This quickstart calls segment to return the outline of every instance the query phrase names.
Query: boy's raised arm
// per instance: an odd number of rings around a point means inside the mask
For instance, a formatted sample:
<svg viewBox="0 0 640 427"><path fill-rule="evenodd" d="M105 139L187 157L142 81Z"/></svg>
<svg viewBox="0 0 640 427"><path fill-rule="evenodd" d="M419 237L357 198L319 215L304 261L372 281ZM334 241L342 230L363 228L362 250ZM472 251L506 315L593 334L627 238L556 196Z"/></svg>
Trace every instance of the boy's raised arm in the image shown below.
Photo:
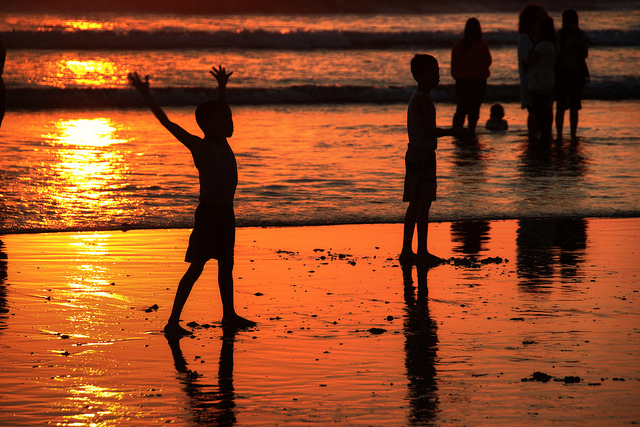
<svg viewBox="0 0 640 427"><path fill-rule="evenodd" d="M227 103L226 87L230 76L234 73L232 72L227 73L225 68L221 65L216 69L215 65L212 67L212 71L208 72L217 80L219 88L219 98L221 102Z"/></svg>
<svg viewBox="0 0 640 427"><path fill-rule="evenodd" d="M147 75L143 81L136 71L127 75L128 79L131 85L134 86L143 97L154 114L163 126L172 133L175 137L189 148L190 140L195 137L183 129L183 128L169 120L166 114L152 96L150 92L149 78Z"/></svg>

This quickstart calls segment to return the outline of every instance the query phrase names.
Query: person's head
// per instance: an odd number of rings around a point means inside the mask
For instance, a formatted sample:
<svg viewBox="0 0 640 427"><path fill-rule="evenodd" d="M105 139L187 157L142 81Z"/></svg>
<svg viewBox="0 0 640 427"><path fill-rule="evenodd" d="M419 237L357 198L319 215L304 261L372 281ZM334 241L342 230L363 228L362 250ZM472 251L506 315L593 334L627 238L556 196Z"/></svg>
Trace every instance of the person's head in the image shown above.
<svg viewBox="0 0 640 427"><path fill-rule="evenodd" d="M438 84L440 79L438 62L435 57L427 54L416 54L411 61L411 71L414 78L418 83L419 85L423 85L430 88L436 87Z"/></svg>
<svg viewBox="0 0 640 427"><path fill-rule="evenodd" d="M205 136L210 135L214 135L226 137L231 137L234 131L231 110L226 103L218 100L214 100L204 102L197 107L195 113L196 121L205 134Z"/></svg>
<svg viewBox="0 0 640 427"><path fill-rule="evenodd" d="M493 104L490 109L490 115L492 118L501 119L504 117L504 109L502 105L500 104Z"/></svg>
<svg viewBox="0 0 640 427"><path fill-rule="evenodd" d="M528 5L520 12L519 16L518 33L522 34L526 33L531 34L535 33L537 24L546 14L544 7L535 3L533 3Z"/></svg>
<svg viewBox="0 0 640 427"><path fill-rule="evenodd" d="M545 40L551 41L555 41L555 33L554 20L549 16L545 16L541 21L539 29L538 38L540 41Z"/></svg>
<svg viewBox="0 0 640 427"><path fill-rule="evenodd" d="M465 26L464 33L464 39L468 41L482 41L482 32L480 23L478 19L474 17L467 19Z"/></svg>
<svg viewBox="0 0 640 427"><path fill-rule="evenodd" d="M562 14L562 20L563 28L573 29L579 27L579 20L578 13L573 9L567 9Z"/></svg>

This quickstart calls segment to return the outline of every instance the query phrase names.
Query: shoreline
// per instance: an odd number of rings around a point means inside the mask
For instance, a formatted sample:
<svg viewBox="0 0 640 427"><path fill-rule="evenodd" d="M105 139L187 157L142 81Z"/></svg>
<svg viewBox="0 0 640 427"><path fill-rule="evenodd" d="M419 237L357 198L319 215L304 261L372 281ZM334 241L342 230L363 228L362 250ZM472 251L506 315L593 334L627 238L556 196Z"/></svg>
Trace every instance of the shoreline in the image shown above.
<svg viewBox="0 0 640 427"><path fill-rule="evenodd" d="M630 212L627 214L622 214L610 215L604 214L600 216L596 215L573 215L533 216L529 217L523 216L517 217L487 218L476 217L472 218L466 218L434 220L429 222L431 224L454 223L459 222L492 222L525 220L530 221L551 221L571 219L600 220L598 219L625 219L640 218L640 212ZM161 226L151 227L147 226L133 227L116 227L53 229L22 230L10 231L4 231L0 230L0 236L40 234L63 233L71 233L110 232L119 231L123 232L136 231L175 230L191 230L193 225L187 226ZM391 221L363 222L355 222L311 224L305 224L280 223L257 225L236 225L236 229L263 228L292 228L315 227L383 225L402 224L402 221Z"/></svg>

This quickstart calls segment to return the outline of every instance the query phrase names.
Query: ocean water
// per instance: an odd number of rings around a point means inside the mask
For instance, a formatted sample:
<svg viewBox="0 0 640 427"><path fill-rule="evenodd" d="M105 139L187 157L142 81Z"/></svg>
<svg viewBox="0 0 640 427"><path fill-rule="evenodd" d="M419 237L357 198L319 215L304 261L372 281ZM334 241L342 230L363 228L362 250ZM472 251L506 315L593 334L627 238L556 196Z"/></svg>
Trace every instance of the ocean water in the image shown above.
<svg viewBox="0 0 640 427"><path fill-rule="evenodd" d="M479 18L494 59L480 122L487 120L490 103L501 102L505 107L511 130L496 134L480 132L478 145L463 145L450 138L441 138L438 151L439 193L432 211L432 220L485 219L580 216L637 216L640 211L639 169L640 93L640 12L634 7L580 12L581 26L593 40L588 62L593 80L586 90L577 143L567 141L541 151L525 139L525 116L519 105L516 57L517 13L477 11L432 14L251 15L212 15L101 13L74 14L9 12L0 19L0 37L9 48L3 77L8 91L8 111L0 130L0 143L4 149L0 164L0 232L127 228L190 227L198 193L197 175L188 152L166 132L127 84L126 73L136 70L150 76L155 95L173 121L198 134L192 111L198 103L216 96L215 82L207 70L221 63L234 73L229 84L229 101L233 109L236 132L230 142L238 157L240 180L235 204L239 226L401 222L405 206L401 201L406 135L406 103L415 87L407 63L416 52L432 53L441 63L441 84L433 93L438 109L438 126L447 127L452 122L454 83L449 73L449 53L470 15ZM550 12L559 24L560 12Z"/></svg>

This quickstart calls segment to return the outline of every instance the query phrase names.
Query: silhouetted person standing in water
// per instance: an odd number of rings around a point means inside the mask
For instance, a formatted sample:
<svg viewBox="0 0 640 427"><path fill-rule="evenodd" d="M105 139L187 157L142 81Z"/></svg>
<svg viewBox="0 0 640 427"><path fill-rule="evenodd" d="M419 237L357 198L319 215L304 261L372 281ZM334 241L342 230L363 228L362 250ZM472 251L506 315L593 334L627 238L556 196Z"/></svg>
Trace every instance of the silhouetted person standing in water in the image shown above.
<svg viewBox="0 0 640 427"><path fill-rule="evenodd" d="M6 90L2 76L5 63L6 55L6 47L4 42L0 39L0 125L1 125L5 114L6 108Z"/></svg>
<svg viewBox="0 0 640 427"><path fill-rule="evenodd" d="M128 78L131 84L141 93L154 114L163 126L190 150L199 173L200 189L200 203L195 214L195 226L190 237L185 260L191 264L179 283L170 317L164 330L167 335L190 335L191 333L179 325L181 313L193 286L203 271L206 262L210 259L218 259L218 280L223 308L222 327L240 329L255 326L255 323L243 318L236 314L234 307L233 275L235 234L235 220L233 202L238 178L235 156L226 138L233 135L232 113L226 102L226 87L230 74L221 66L210 71L219 84L220 101L208 101L198 106L195 113L197 123L204 133L204 139L191 134L178 125L170 121L164 112L151 95L147 76L144 81L135 73L129 73Z"/></svg>
<svg viewBox="0 0 640 427"><path fill-rule="evenodd" d="M525 62L528 54L532 51L537 42L536 37L540 21L547 15L545 9L540 5L533 3L527 6L520 12L519 17L518 31L520 35L518 43L517 52L518 64L520 83L521 105L521 109L527 109L528 114L527 123L529 138L537 137L539 133L539 127L537 119L533 110L531 95L529 87L527 67Z"/></svg>
<svg viewBox="0 0 640 427"><path fill-rule="evenodd" d="M419 86L410 99L407 114L407 126L409 141L405 158L406 174L404 184L403 201L409 202L405 217L402 249L399 259L402 264L436 265L442 263L442 259L429 253L427 249L427 241L430 204L436 199L436 160L435 151L437 147L437 138L447 135L470 139L468 132L461 128L441 129L436 127L436 109L431 97L431 90L439 85L440 77L438 61L432 55L417 54L411 61L411 72ZM417 255L412 252L413 229L417 227Z"/></svg>
<svg viewBox="0 0 640 427"><path fill-rule="evenodd" d="M556 121L557 139L562 140L564 116L566 110L570 109L570 126L571 138L575 140L577 136L578 119L584 85L590 80L588 68L585 61L588 56L588 47L589 41L586 33L579 28L579 20L577 12L573 8L563 12L562 17L563 27L556 34L556 40L558 47L558 55L556 71Z"/></svg>
<svg viewBox="0 0 640 427"><path fill-rule="evenodd" d="M456 82L456 99L457 105L453 120L453 127L463 127L466 116L468 120L468 131L474 136L479 117L480 109L486 90L487 80L490 75L489 68L492 62L492 58L488 46L482 39L482 30L477 18L469 18L466 23L464 31L464 38L455 44L451 53L451 73Z"/></svg>
<svg viewBox="0 0 640 427"><path fill-rule="evenodd" d="M532 106L539 125L540 133L540 142L545 143L549 143L551 139L553 120L553 98L555 86L555 68L557 55L557 51L555 41L555 32L553 19L547 15L543 19L539 27L538 38L538 42L532 51L527 55L525 62L527 67L528 81L531 98Z"/></svg>

